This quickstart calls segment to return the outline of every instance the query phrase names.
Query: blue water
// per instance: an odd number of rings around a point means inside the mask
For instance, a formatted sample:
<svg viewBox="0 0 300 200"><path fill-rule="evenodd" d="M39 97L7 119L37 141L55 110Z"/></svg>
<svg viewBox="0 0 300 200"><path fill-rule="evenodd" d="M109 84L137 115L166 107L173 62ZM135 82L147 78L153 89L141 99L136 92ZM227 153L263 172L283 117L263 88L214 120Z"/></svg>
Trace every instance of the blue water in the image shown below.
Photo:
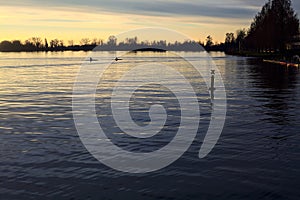
<svg viewBox="0 0 300 200"><path fill-rule="evenodd" d="M171 165L156 172L136 175L118 172L98 162L86 149L79 139L73 119L72 110L72 95L73 85L80 66L88 54L87 52L61 52L57 53L0 53L0 199L204 199L300 199L300 76L299 69L266 64L255 58L234 57L219 53L210 54L222 75L227 94L228 107L226 121L221 137L212 152L204 159L198 159L198 153L210 116L209 93L201 86L202 80L193 82L200 85L199 100L202 104L200 128L197 138L187 152L178 160ZM150 122L146 112L140 109L149 106L149 102L167 100L166 104L169 108L170 117L164 135L159 135L140 144L123 135L119 135L120 130L114 126L106 99L110 89L104 90L99 86L96 101L99 120L114 142L127 150L141 152L153 151L167 144L171 140L178 125L178 106L171 92L156 85L149 85L136 93L136 103L132 105L132 118L140 125ZM151 55L138 55L139 61L156 61L163 56L155 54ZM102 58L109 58L113 53L103 52ZM112 81L114 77L108 73L106 82ZM118 67L127 66L127 61L121 61ZM164 56L164 62L172 62L172 58ZM149 91L155 94L145 99ZM193 72L186 71L192 78Z"/></svg>

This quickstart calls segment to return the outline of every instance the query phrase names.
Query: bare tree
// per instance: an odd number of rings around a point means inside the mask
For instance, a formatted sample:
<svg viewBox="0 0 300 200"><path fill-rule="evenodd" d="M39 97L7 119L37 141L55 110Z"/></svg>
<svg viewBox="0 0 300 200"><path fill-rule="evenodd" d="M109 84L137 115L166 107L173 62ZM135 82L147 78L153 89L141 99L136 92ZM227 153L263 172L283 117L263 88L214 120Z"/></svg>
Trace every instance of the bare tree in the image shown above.
<svg viewBox="0 0 300 200"><path fill-rule="evenodd" d="M117 38L116 37L112 35L113 36L109 36L107 44L110 46L116 46L117 44Z"/></svg>
<svg viewBox="0 0 300 200"><path fill-rule="evenodd" d="M89 45L90 43L90 39L88 38L83 38L80 40L80 44L83 45Z"/></svg>
<svg viewBox="0 0 300 200"><path fill-rule="evenodd" d="M64 46L64 41L63 40L59 40L59 46L62 47Z"/></svg>
<svg viewBox="0 0 300 200"><path fill-rule="evenodd" d="M68 40L68 45L70 46L74 46L74 40Z"/></svg>
<svg viewBox="0 0 300 200"><path fill-rule="evenodd" d="M29 39L30 42L31 40L31 42L36 48L40 48L42 44L42 39L39 37L33 37Z"/></svg>
<svg viewBox="0 0 300 200"><path fill-rule="evenodd" d="M101 43L101 39L93 38L95 39L93 39L91 44L94 45L100 45Z"/></svg>
<svg viewBox="0 0 300 200"><path fill-rule="evenodd" d="M55 48L59 46L59 40L57 39L52 40L50 42L50 46L51 48Z"/></svg>

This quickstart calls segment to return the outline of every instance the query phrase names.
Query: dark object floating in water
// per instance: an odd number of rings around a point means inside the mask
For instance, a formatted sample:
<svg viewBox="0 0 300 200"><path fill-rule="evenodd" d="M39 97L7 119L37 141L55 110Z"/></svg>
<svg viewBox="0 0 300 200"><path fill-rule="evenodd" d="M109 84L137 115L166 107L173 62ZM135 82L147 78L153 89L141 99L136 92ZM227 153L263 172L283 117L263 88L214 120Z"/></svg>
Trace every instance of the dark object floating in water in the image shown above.
<svg viewBox="0 0 300 200"><path fill-rule="evenodd" d="M167 50L155 48L140 48L142 49L138 49L131 51L134 52L166 52Z"/></svg>
<svg viewBox="0 0 300 200"><path fill-rule="evenodd" d="M90 57L89 60L90 62L94 61L98 61L97 60Z"/></svg>
<svg viewBox="0 0 300 200"><path fill-rule="evenodd" d="M115 61L124 60L122 59L121 59L117 57L116 56Z"/></svg>

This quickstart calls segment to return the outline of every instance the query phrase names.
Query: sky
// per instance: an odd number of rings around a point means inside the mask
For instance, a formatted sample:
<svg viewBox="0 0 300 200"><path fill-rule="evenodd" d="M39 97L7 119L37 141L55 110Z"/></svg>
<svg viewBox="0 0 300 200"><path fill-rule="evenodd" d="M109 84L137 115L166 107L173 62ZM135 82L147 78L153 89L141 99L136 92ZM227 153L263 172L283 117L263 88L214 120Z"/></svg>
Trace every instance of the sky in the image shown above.
<svg viewBox="0 0 300 200"><path fill-rule="evenodd" d="M10 1L4 0L0 0L0 41L18 39L23 41L31 37L36 37L47 38L48 40L57 38L66 41L73 40L76 44L82 38L96 38L106 40L110 35L114 35L134 29L148 27L159 27L171 29L182 33L188 35L191 39L204 41L208 34L212 36L215 42L223 42L227 32L234 32L239 29L249 27L253 18L265 3L265 0L161 0L52 0L48 1L38 0L16 0ZM300 13L300 0L293 0L293 7L297 13Z"/></svg>

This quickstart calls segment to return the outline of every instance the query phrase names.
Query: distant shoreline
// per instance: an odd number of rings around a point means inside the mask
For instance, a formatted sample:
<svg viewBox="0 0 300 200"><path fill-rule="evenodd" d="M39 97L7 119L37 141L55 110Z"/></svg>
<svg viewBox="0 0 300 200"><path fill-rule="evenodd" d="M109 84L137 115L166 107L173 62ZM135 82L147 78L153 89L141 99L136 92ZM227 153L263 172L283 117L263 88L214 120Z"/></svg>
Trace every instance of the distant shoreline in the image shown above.
<svg viewBox="0 0 300 200"><path fill-rule="evenodd" d="M166 43L166 41L157 42L153 42L153 44L135 43L129 44L125 43L115 44L106 43L98 45L95 44L81 45L64 46L63 43L61 45L49 46L47 42L46 45L39 43L37 44L33 43L29 43L23 44L19 41L14 41L12 42L8 41L4 41L0 43L0 52L49 52L54 51L52 52L59 51L161 51L159 52L168 51L202 51L206 50L197 42L193 41L186 41L182 43L178 42L172 43Z"/></svg>
<svg viewBox="0 0 300 200"><path fill-rule="evenodd" d="M169 52L203 52L206 50L200 50L202 49L196 50L183 50L185 49L177 50L162 50L158 49L154 50L139 50L141 49L136 50L132 50L116 49L115 50L109 49L98 50L90 49L78 49L74 50L70 49L65 49L61 50L39 50L21 51L0 51L2 53L24 53L29 52L27 53L34 52L68 52L66 51L72 52L76 52L83 51L88 52L93 51L97 51L102 52L100 51L107 52L121 51L138 52L156 52L160 53ZM223 51L211 51L214 52L225 52Z"/></svg>

